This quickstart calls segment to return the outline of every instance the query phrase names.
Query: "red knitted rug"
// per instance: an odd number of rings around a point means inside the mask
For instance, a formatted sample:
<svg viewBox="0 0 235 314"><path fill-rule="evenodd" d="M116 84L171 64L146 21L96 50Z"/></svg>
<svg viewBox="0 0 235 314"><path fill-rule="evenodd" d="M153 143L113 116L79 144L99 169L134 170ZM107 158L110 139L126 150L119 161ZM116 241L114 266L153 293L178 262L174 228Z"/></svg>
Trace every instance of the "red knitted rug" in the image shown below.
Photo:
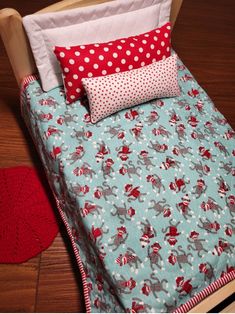
<svg viewBox="0 0 235 314"><path fill-rule="evenodd" d="M51 203L48 197L46 190L48 186L43 176L39 175L35 169L25 166L19 166L21 167L7 168L0 169L0 263L21 263L35 256L50 246L58 232L58 223Z"/></svg>

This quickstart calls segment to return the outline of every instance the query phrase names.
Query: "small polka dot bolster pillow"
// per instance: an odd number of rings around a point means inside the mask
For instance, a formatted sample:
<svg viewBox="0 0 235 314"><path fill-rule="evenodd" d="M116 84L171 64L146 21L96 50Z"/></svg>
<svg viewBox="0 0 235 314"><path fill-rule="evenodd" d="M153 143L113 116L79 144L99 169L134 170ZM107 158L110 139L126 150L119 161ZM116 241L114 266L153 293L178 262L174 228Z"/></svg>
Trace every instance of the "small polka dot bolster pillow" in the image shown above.
<svg viewBox="0 0 235 314"><path fill-rule="evenodd" d="M84 90L81 82L82 78L87 78L107 75L139 68L143 66L151 64L153 62L159 61L170 56L170 23L166 23L161 27L146 33L105 43L101 43L75 46L69 47L54 47L54 52L59 62L61 67L65 90L67 103L71 103L83 96L84 96Z"/></svg>
<svg viewBox="0 0 235 314"><path fill-rule="evenodd" d="M89 105L92 123L95 123L104 118L120 110L134 106L156 98L180 96L180 89L178 84L177 61L177 56L175 54L164 60L150 64L141 68L125 72L117 73L110 75L91 78L83 78L82 82L87 94Z"/></svg>

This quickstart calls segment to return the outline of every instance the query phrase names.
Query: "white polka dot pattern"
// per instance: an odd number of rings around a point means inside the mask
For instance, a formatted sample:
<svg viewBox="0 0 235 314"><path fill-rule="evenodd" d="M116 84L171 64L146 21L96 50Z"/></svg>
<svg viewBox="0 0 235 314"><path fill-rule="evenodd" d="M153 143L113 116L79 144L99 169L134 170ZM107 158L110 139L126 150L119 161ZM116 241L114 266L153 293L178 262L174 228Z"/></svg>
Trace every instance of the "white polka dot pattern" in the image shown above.
<svg viewBox="0 0 235 314"><path fill-rule="evenodd" d="M147 33L142 34L123 39L119 39L111 42L105 43L83 45L71 47L55 47L54 51L61 66L64 77L64 82L66 93L66 99L69 104L84 95L84 90L81 82L82 78L93 77L112 74L127 71L131 69L136 69L170 56L170 23L167 23L159 28L153 30ZM77 92L79 87L80 92Z"/></svg>
<svg viewBox="0 0 235 314"><path fill-rule="evenodd" d="M118 73L110 75L91 78L83 78L82 83L86 91L88 97L92 123L95 123L104 118L120 110L157 98L178 96L180 95L180 91L178 83L177 66L176 67L177 56L173 55L165 60L160 61L141 68L125 72Z"/></svg>

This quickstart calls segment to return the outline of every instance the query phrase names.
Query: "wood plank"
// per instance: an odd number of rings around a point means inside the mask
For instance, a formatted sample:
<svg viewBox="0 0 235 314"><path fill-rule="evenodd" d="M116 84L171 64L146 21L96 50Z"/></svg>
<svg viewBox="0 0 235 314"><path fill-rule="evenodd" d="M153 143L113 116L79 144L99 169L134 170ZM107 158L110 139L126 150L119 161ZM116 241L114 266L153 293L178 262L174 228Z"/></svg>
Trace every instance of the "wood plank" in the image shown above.
<svg viewBox="0 0 235 314"><path fill-rule="evenodd" d="M220 312L221 313L235 313L235 301L232 303Z"/></svg>
<svg viewBox="0 0 235 314"><path fill-rule="evenodd" d="M53 245L46 251L42 253L39 278L36 308L36 312L83 312L84 310L82 288L78 288L82 286L78 267L75 260L70 243L70 241L66 235L66 231L63 229L63 239L60 234L59 234L54 241Z"/></svg>
<svg viewBox="0 0 235 314"><path fill-rule="evenodd" d="M0 265L0 313L9 312L34 312L35 308L35 300L37 285L38 270L39 270L40 255L34 258L27 262L20 264L4 264Z"/></svg>
<svg viewBox="0 0 235 314"><path fill-rule="evenodd" d="M0 88L0 116L1 114L0 122L1 126L0 139L1 146L0 144L0 167L8 167L20 165L39 165L39 159L36 153L36 150L30 137L28 132L25 127L22 117L20 116L19 95L17 90L5 89Z"/></svg>

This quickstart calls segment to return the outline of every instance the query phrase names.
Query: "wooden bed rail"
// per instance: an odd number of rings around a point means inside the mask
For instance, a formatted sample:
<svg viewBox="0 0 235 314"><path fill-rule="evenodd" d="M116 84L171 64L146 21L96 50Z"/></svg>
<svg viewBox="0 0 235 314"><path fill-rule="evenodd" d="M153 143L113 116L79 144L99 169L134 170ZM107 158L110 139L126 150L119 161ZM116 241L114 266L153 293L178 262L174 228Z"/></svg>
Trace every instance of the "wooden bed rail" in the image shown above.
<svg viewBox="0 0 235 314"><path fill-rule="evenodd" d="M112 0L71 0L65 0L58 2L42 9L36 12L37 13L44 13L61 11L75 8L79 7L83 7L93 5L100 4L105 2L114 1Z"/></svg>
<svg viewBox="0 0 235 314"><path fill-rule="evenodd" d="M230 296L235 292L235 280L233 280L206 298L197 305L190 310L189 313L206 313L219 304L224 300Z"/></svg>
<svg viewBox="0 0 235 314"><path fill-rule="evenodd" d="M22 24L22 18L20 14L14 9L7 8L0 10L0 33L8 56L16 79L19 86L21 85L22 79L26 76L37 72L35 63L28 40ZM69 9L102 3L110 1L112 0L65 0L56 3L45 8L35 13L43 13L59 11ZM172 0L171 16L170 19L173 27L180 9L183 0Z"/></svg>

